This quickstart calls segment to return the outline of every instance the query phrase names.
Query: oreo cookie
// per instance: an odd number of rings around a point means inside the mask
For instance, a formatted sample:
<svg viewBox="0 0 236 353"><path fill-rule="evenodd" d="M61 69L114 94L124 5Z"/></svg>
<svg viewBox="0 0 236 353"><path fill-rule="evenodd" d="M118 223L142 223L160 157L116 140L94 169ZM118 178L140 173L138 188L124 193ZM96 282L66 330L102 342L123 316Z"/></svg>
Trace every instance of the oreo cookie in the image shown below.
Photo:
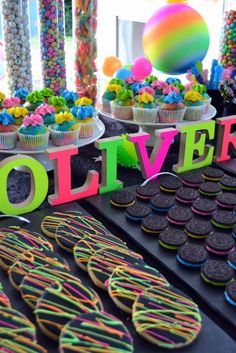
<svg viewBox="0 0 236 353"><path fill-rule="evenodd" d="M226 192L219 194L216 198L216 202L219 207L227 209L233 209L236 205L236 194Z"/></svg>
<svg viewBox="0 0 236 353"><path fill-rule="evenodd" d="M202 245L194 244L190 243L186 243L178 249L177 258L177 260L180 264L189 268L197 269L201 267L207 260L208 256L207 252L204 246Z"/></svg>
<svg viewBox="0 0 236 353"><path fill-rule="evenodd" d="M233 238L228 234L215 232L211 235L205 240L206 244L206 249L211 253L218 255L226 255L232 252L235 248L235 242Z"/></svg>
<svg viewBox="0 0 236 353"><path fill-rule="evenodd" d="M213 182L203 182L199 187L199 192L205 196L212 197L214 197L218 195L222 192L221 186L217 183Z"/></svg>
<svg viewBox="0 0 236 353"><path fill-rule="evenodd" d="M167 249L173 250L177 250L178 248L186 243L188 239L187 236L183 230L177 229L168 228L159 234L159 244L163 247Z"/></svg>
<svg viewBox="0 0 236 353"><path fill-rule="evenodd" d="M152 197L158 194L160 190L159 189L159 180L154 180L156 181L149 181L146 185L140 186L136 189L136 194L137 198L138 198L145 201L145 200L149 201Z"/></svg>
<svg viewBox="0 0 236 353"><path fill-rule="evenodd" d="M223 190L230 191L236 191L236 178L231 176L228 176L224 175L222 179L221 179L219 183L221 186Z"/></svg>
<svg viewBox="0 0 236 353"><path fill-rule="evenodd" d="M228 265L235 270L236 270L236 251L231 252L228 256Z"/></svg>
<svg viewBox="0 0 236 353"><path fill-rule="evenodd" d="M181 226L186 224L192 217L193 216L191 210L190 210L187 208L179 207L175 207L168 211L167 218L168 221L173 224Z"/></svg>
<svg viewBox="0 0 236 353"><path fill-rule="evenodd" d="M135 196L130 192L123 190L119 190L114 192L113 192L110 199L110 202L113 206L118 207L125 208L135 203Z"/></svg>
<svg viewBox="0 0 236 353"><path fill-rule="evenodd" d="M163 193L153 197L151 200L151 209L152 207L153 211L160 212L166 212L172 208L175 204L175 200L174 196L170 195L167 195Z"/></svg>
<svg viewBox="0 0 236 353"><path fill-rule="evenodd" d="M188 236L192 238L198 239L202 239L208 237L212 232L212 226L210 221L206 220L201 220L193 218L185 225L185 231Z"/></svg>
<svg viewBox="0 0 236 353"><path fill-rule="evenodd" d="M234 271L233 270L226 262L218 260L209 260L202 266L201 271L201 276L205 283L217 286L224 286L232 280L234 275Z"/></svg>
<svg viewBox="0 0 236 353"><path fill-rule="evenodd" d="M193 213L194 213L201 216L211 216L215 211L216 213L217 207L216 202L213 200L205 198L201 198L201 199L196 200L192 205L191 209Z"/></svg>
<svg viewBox="0 0 236 353"><path fill-rule="evenodd" d="M212 167L208 167L203 171L202 175L205 180L214 181L212 182L217 182L224 176L224 172L220 169Z"/></svg>
<svg viewBox="0 0 236 353"><path fill-rule="evenodd" d="M144 204L137 202L136 202L131 206L127 207L126 212L126 218L131 221L135 221L139 222L140 221L145 217L146 217L151 213L151 209L149 205Z"/></svg>
<svg viewBox="0 0 236 353"><path fill-rule="evenodd" d="M150 234L158 234L167 228L168 224L166 217L158 215L152 215L143 219L141 227L144 232Z"/></svg>
<svg viewBox="0 0 236 353"><path fill-rule="evenodd" d="M182 181L177 177L169 175L169 176L162 177L160 180L160 189L165 192L174 193L180 188L182 187Z"/></svg>
<svg viewBox="0 0 236 353"><path fill-rule="evenodd" d="M181 175L183 182L184 185L188 187L194 188L198 188L203 181L204 183L204 178L202 177L202 173L198 172L191 172Z"/></svg>
<svg viewBox="0 0 236 353"><path fill-rule="evenodd" d="M187 204L191 204L200 197L198 190L186 187L184 188L182 188L178 189L175 195L176 200L182 203Z"/></svg>
<svg viewBox="0 0 236 353"><path fill-rule="evenodd" d="M230 304L236 307L236 280L233 281L227 284L226 288L224 293L226 301Z"/></svg>
<svg viewBox="0 0 236 353"><path fill-rule="evenodd" d="M232 212L225 211L219 210L213 214L211 221L213 225L220 228L227 229L233 228L236 224L236 215Z"/></svg>

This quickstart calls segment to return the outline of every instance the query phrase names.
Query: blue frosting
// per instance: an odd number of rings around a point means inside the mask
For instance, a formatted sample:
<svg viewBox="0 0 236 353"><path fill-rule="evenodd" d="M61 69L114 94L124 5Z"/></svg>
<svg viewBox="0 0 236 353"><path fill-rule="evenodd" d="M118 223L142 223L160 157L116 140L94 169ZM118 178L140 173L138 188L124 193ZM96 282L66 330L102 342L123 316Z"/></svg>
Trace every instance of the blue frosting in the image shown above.
<svg viewBox="0 0 236 353"><path fill-rule="evenodd" d="M70 101L74 102L78 99L78 95L77 93L72 91L64 90L61 94L61 95L67 102Z"/></svg>
<svg viewBox="0 0 236 353"><path fill-rule="evenodd" d="M26 98L29 94L29 90L26 88L19 88L15 90L13 94L14 97L17 97L23 100L26 100Z"/></svg>
<svg viewBox="0 0 236 353"><path fill-rule="evenodd" d="M177 78L171 77L170 77L166 79L166 83L170 85L174 83L174 82L178 82L181 83L181 80Z"/></svg>
<svg viewBox="0 0 236 353"><path fill-rule="evenodd" d="M181 103L183 101L182 97L178 94L174 93L176 92L172 92L170 93L164 98L164 102L167 103Z"/></svg>
<svg viewBox="0 0 236 353"><path fill-rule="evenodd" d="M150 85L148 82L144 82L142 83L135 83L131 85L131 90L136 94L138 93L139 89L147 86L151 86Z"/></svg>
<svg viewBox="0 0 236 353"><path fill-rule="evenodd" d="M78 111L79 107L78 106L74 106L70 109L70 113L74 116L76 117L76 115Z"/></svg>
<svg viewBox="0 0 236 353"><path fill-rule="evenodd" d="M86 119L89 117L93 117L93 114L95 111L94 107L90 105L86 106L79 106L77 112L75 116L76 116L76 118L81 120ZM73 112L72 114L74 115Z"/></svg>
<svg viewBox="0 0 236 353"><path fill-rule="evenodd" d="M0 122L1 124L6 126L7 125L14 124L15 121L13 116L5 111L4 111L0 113Z"/></svg>
<svg viewBox="0 0 236 353"><path fill-rule="evenodd" d="M192 268L200 268L206 261L206 260L200 263L196 264L194 264L190 262L188 262L180 258L178 254L176 257L179 262L185 266Z"/></svg>

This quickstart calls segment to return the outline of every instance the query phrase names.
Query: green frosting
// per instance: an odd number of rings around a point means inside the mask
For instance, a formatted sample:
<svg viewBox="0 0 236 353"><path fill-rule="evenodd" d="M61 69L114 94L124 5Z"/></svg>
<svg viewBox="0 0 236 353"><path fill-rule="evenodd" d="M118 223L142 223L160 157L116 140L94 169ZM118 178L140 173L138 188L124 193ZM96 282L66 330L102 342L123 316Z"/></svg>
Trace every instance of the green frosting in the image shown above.
<svg viewBox="0 0 236 353"><path fill-rule="evenodd" d="M184 85L183 85L179 82L175 82L170 85L178 88L180 92L183 92L185 88Z"/></svg>
<svg viewBox="0 0 236 353"><path fill-rule="evenodd" d="M48 101L49 104L53 106L64 106L66 105L66 101L63 97L59 96L51 96Z"/></svg>
<svg viewBox="0 0 236 353"><path fill-rule="evenodd" d="M34 135L45 134L47 131L45 126L41 125L38 125L34 126L21 126L20 131L21 134L28 135Z"/></svg>
<svg viewBox="0 0 236 353"><path fill-rule="evenodd" d="M127 106L131 105L133 98L133 91L128 89L125 89L121 91L117 94L117 98L114 100L114 104L115 103L122 106Z"/></svg>
<svg viewBox="0 0 236 353"><path fill-rule="evenodd" d="M52 89L48 88L44 88L40 90L41 95L44 97L49 97L53 96L53 92Z"/></svg>
<svg viewBox="0 0 236 353"><path fill-rule="evenodd" d="M41 91L34 90L36 91L33 91L27 96L26 101L32 103L42 102L44 101L44 97L42 96Z"/></svg>
<svg viewBox="0 0 236 353"><path fill-rule="evenodd" d="M145 82L147 82L151 84L152 82L158 80L158 78L154 75L150 75L145 78Z"/></svg>
<svg viewBox="0 0 236 353"><path fill-rule="evenodd" d="M196 85L192 86L191 90L197 91L198 92L202 95L204 93L206 93L206 86L202 84L194 84Z"/></svg>
<svg viewBox="0 0 236 353"><path fill-rule="evenodd" d="M111 91L105 91L103 95L103 98L108 100L111 101L115 99L116 97L116 93Z"/></svg>
<svg viewBox="0 0 236 353"><path fill-rule="evenodd" d="M122 86L124 86L124 83L122 79L116 78L112 78L109 82L109 84L116 84Z"/></svg>

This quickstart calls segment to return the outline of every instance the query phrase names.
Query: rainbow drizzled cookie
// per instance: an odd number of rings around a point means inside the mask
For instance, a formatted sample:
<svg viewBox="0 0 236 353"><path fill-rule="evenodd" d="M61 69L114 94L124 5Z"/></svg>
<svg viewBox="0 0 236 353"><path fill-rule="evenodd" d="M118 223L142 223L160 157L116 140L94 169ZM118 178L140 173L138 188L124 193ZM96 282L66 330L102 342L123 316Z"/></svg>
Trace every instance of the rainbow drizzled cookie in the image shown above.
<svg viewBox="0 0 236 353"><path fill-rule="evenodd" d="M201 316L197 305L190 299L184 296L181 292L174 288L158 286L154 287L150 287L139 295L133 306L133 311L132 320L137 332L149 341L161 347L168 348L180 348L190 344L195 340L201 329Z"/></svg>
<svg viewBox="0 0 236 353"><path fill-rule="evenodd" d="M3 292L3 288L1 282L0 284L0 308L1 306L5 307L9 307L10 309L11 305L10 300L7 295Z"/></svg>
<svg viewBox="0 0 236 353"><path fill-rule="evenodd" d="M69 219L80 215L81 213L82 212L71 210L70 210L66 212L55 212L51 215L47 216L42 220L41 227L42 232L49 237L55 238L56 230L59 224L64 221Z"/></svg>
<svg viewBox="0 0 236 353"><path fill-rule="evenodd" d="M152 286L169 286L168 282L161 273L154 268L148 266L132 265L127 266L119 266L115 268L113 272L108 281L108 291L110 296L117 306L126 312L132 313L132 307L134 302L139 294L144 290Z"/></svg>
<svg viewBox="0 0 236 353"><path fill-rule="evenodd" d="M103 235L95 234L92 236L87 236L78 241L76 245L74 246L73 251L75 261L80 268L88 272L87 267L90 258L97 250L108 247L112 247L117 246L122 247L127 249L127 247L125 243L121 240L113 235L105 234Z"/></svg>
<svg viewBox="0 0 236 353"><path fill-rule="evenodd" d="M35 342L34 341L30 341L21 337L17 337L13 339L15 340L9 339L4 339L0 341L0 353L47 353L47 350L46 350L41 346Z"/></svg>
<svg viewBox="0 0 236 353"><path fill-rule="evenodd" d="M21 253L15 258L13 265L9 268L8 272L10 280L13 286L18 290L24 276L28 273L33 269L40 266L44 265L52 265L55 269L59 268L63 268L70 271L70 268L66 260L56 253L49 250L43 249L32 248Z"/></svg>
<svg viewBox="0 0 236 353"><path fill-rule="evenodd" d="M145 264L141 255L130 250L119 247L115 247L113 248L106 248L98 250L94 255L92 255L88 263L88 272L92 280L96 285L105 290L107 289L106 281L107 281L115 268L122 265L127 266L131 264L138 264L143 265Z"/></svg>
<svg viewBox="0 0 236 353"><path fill-rule="evenodd" d="M109 232L101 223L91 216L82 215L62 223L59 225L56 231L56 241L60 247L69 252L73 252L73 248L79 240L80 240L85 236L102 235L108 234Z"/></svg>
<svg viewBox="0 0 236 353"><path fill-rule="evenodd" d="M91 288L85 287L82 283L78 281L67 280L62 283L56 282L49 287L47 287L37 303L34 313L35 313L37 322L42 331L49 337L55 340L58 339L62 329L69 320L78 314L102 310L103 307L99 297Z"/></svg>
<svg viewBox="0 0 236 353"><path fill-rule="evenodd" d="M91 353L133 353L133 340L127 329L121 321L115 317L105 312L95 312L91 313L79 315L70 320L63 329L60 338L60 353L86 352Z"/></svg>

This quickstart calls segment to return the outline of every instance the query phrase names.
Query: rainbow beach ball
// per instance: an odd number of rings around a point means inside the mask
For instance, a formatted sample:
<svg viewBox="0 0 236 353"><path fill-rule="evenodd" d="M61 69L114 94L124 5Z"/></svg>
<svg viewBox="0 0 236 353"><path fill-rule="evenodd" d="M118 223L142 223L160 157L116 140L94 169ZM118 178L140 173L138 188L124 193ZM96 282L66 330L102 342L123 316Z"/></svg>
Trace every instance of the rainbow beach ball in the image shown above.
<svg viewBox="0 0 236 353"><path fill-rule="evenodd" d="M155 68L162 72L170 74L182 74L195 65L197 61L202 61L208 51L209 43L209 33L207 25L202 16L195 10L186 4L178 3L173 3L165 6L156 11L144 26L142 41L143 49L145 54Z"/></svg>

